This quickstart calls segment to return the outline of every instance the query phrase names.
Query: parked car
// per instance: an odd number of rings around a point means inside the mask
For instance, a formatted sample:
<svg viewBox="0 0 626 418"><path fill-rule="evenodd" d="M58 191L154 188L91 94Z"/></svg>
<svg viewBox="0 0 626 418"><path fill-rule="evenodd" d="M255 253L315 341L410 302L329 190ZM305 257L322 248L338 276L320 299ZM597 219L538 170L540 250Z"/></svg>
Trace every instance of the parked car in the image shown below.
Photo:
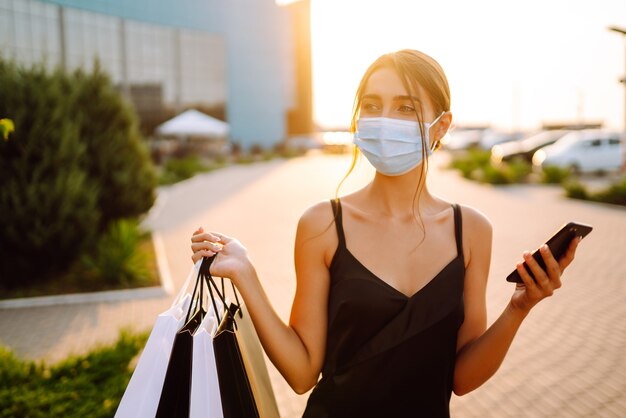
<svg viewBox="0 0 626 418"><path fill-rule="evenodd" d="M626 140L621 133L599 130L584 130L568 133L553 144L538 150L533 156L532 162L534 166L541 167L550 165L565 168L570 168L579 173L600 172L619 170L624 164L625 144Z"/></svg>
<svg viewBox="0 0 626 418"><path fill-rule="evenodd" d="M460 128L460 127L452 130L452 131L445 135L441 142L443 148L452 151L464 150L478 144L486 128L484 127L472 127Z"/></svg>
<svg viewBox="0 0 626 418"><path fill-rule="evenodd" d="M491 150L494 145L505 143L521 139L523 136L523 132L509 132L491 129L487 129L483 134L478 144L479 147L484 150Z"/></svg>
<svg viewBox="0 0 626 418"><path fill-rule="evenodd" d="M494 163L497 164L503 161L508 161L514 158L522 158L526 160L530 163L535 152L541 148L552 144L571 131L567 130L547 130L532 135L516 141L512 141L496 145L491 150L491 158Z"/></svg>

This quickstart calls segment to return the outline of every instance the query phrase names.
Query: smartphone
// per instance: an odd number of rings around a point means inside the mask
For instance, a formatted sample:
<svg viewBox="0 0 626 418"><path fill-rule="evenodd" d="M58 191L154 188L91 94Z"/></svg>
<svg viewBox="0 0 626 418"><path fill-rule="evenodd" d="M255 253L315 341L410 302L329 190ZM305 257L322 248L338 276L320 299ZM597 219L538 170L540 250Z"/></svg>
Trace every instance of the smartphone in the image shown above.
<svg viewBox="0 0 626 418"><path fill-rule="evenodd" d="M565 254L571 242L575 237L579 236L583 238L591 232L593 228L589 225L575 222L570 222L566 224L546 242L555 259L558 260ZM506 280L510 282L523 283L523 282L516 268L514 271L507 276ZM543 258L539 250L534 250L533 257L544 270L546 267ZM533 279L535 279L533 274L525 261L523 265Z"/></svg>

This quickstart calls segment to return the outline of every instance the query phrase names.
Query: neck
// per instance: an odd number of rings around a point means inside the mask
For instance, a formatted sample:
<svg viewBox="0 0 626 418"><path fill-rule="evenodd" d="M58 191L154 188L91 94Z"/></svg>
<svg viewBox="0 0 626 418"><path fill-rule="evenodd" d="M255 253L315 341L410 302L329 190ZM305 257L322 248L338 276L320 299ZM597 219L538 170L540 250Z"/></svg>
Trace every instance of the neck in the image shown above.
<svg viewBox="0 0 626 418"><path fill-rule="evenodd" d="M386 214L392 217L404 218L408 216L413 218L413 212L427 214L433 211L435 200L428 190L426 183L426 175L421 172L422 168L420 163L416 168L405 174L398 176L386 176L376 172L374 179L366 188L369 199L376 211Z"/></svg>

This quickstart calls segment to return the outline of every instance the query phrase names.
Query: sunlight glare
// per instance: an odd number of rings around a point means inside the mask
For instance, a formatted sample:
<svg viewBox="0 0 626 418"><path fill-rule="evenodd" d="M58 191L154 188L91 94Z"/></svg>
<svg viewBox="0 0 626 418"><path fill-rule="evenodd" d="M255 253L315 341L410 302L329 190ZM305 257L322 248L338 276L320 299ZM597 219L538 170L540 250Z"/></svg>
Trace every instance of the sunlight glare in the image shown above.
<svg viewBox="0 0 626 418"><path fill-rule="evenodd" d="M383 53L405 48L418 49L432 56L441 64L448 78L452 95L452 113L459 124L488 124L508 128L536 128L544 121L573 120L578 117L605 120L608 126L621 127L623 116L623 88L616 81L624 71L624 51L622 39L607 30L607 26L626 20L626 3L622 0L599 0L593 4L583 1L555 0L551 2L536 0L515 3L490 0L435 2L418 2L406 0L312 0L311 9L315 120L322 126L337 128L349 126L354 96L360 78L369 64Z"/></svg>

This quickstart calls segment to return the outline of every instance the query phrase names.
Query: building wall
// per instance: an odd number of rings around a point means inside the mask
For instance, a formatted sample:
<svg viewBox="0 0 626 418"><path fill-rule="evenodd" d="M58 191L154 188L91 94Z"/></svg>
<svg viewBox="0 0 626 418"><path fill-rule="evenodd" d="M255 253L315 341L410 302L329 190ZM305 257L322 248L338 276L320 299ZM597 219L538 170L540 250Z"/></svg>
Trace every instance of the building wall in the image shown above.
<svg viewBox="0 0 626 418"><path fill-rule="evenodd" d="M286 138L287 111L295 105L294 90L293 48L289 12L286 8L276 6L273 0L228 0L229 7L220 9L218 30L225 35L227 41L228 89L229 93L227 107L228 120L232 123L231 138L246 145L273 143L272 138Z"/></svg>
<svg viewBox="0 0 626 418"><path fill-rule="evenodd" d="M175 2L162 0L44 0L0 0L0 48L21 63L29 64L45 58L48 66L53 67L65 61L68 70L79 66L88 68L93 64L92 56L98 55L104 68L112 74L114 81L133 84L162 82L165 103L226 102L226 115L231 128L231 138L247 148L254 144L270 146L286 138L287 113L297 107L295 79L295 46L292 34L291 15L288 8L277 6L273 0L188 0ZM64 34L59 36L60 18L64 21ZM60 40L62 35L66 39L65 48ZM127 64L123 64L123 56L127 57Z"/></svg>

